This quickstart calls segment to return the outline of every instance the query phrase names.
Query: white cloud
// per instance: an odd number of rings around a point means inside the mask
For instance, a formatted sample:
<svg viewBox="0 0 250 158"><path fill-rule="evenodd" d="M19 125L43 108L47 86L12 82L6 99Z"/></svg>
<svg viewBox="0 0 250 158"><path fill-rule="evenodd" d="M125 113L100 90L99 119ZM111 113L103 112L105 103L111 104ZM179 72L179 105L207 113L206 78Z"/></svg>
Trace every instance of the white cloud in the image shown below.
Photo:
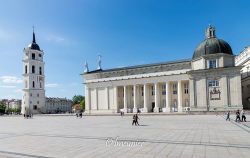
<svg viewBox="0 0 250 158"><path fill-rule="evenodd" d="M49 34L46 38L47 41L62 42L66 40L63 38L63 37L51 34L50 36Z"/></svg>
<svg viewBox="0 0 250 158"><path fill-rule="evenodd" d="M2 79L2 82L5 83L22 83L22 79L18 78L14 76L1 76L0 79Z"/></svg>
<svg viewBox="0 0 250 158"><path fill-rule="evenodd" d="M70 83L69 86L74 87L75 86L79 86L81 84L74 82L72 83Z"/></svg>
<svg viewBox="0 0 250 158"><path fill-rule="evenodd" d="M18 89L13 92L17 93L22 93L22 89Z"/></svg>
<svg viewBox="0 0 250 158"><path fill-rule="evenodd" d="M46 84L45 87L58 87L60 85L56 83L52 83L50 84Z"/></svg>
<svg viewBox="0 0 250 158"><path fill-rule="evenodd" d="M16 88L16 86L3 85L1 86L0 87L3 88Z"/></svg>

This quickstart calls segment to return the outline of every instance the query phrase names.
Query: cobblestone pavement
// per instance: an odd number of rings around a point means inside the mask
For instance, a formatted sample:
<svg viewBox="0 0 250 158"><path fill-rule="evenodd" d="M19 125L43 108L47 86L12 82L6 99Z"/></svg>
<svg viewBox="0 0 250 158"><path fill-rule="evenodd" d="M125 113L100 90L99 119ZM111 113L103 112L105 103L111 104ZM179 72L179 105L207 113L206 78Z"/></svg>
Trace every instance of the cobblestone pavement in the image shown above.
<svg viewBox="0 0 250 158"><path fill-rule="evenodd" d="M78 158L111 157L117 157L121 158L130 157L136 158L167 157L200 158L204 157L209 158L218 158L222 157L229 158L250 158L250 128L241 123L237 123L233 121L225 121L224 117L212 115L167 115L165 116L140 116L140 126L132 126L132 116L86 116L81 119L70 116L36 116L32 119L25 119L21 117L0 117L0 157L10 158L21 157L42 157L46 158L51 157L65 158L70 157Z"/></svg>

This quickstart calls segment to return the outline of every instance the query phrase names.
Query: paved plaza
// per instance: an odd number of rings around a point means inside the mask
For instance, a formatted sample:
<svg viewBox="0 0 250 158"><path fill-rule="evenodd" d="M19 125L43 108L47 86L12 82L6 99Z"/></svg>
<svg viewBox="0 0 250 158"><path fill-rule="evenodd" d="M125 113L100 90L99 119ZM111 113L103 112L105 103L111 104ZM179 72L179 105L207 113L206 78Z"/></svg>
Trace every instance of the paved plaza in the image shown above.
<svg viewBox="0 0 250 158"><path fill-rule="evenodd" d="M250 158L250 129L246 123L245 125L236 123L233 121L227 123L222 116L210 115L168 115L162 116L158 115L154 116L147 115L145 116L140 116L140 126L131 126L132 121L132 116L86 116L81 119L71 116L36 116L32 119L25 119L21 117L0 117L0 157L52 157L64 158L72 157L81 158L104 157L106 158L115 157L123 158L128 157L138 158L164 157L203 158L201 157L212 158L223 157L227 158L231 157L246 158Z"/></svg>

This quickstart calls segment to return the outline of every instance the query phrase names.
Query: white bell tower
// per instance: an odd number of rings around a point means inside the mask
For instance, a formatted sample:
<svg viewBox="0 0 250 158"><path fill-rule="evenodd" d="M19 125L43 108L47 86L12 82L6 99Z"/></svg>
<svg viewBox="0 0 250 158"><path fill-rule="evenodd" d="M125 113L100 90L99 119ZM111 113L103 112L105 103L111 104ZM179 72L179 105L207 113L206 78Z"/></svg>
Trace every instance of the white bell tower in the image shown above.
<svg viewBox="0 0 250 158"><path fill-rule="evenodd" d="M24 85L22 103L22 114L34 114L41 113L45 112L45 91L44 87L45 85L44 64L43 59L44 53L36 42L34 30L33 31L33 38L32 42L28 47L23 50L24 55L23 60L23 79Z"/></svg>

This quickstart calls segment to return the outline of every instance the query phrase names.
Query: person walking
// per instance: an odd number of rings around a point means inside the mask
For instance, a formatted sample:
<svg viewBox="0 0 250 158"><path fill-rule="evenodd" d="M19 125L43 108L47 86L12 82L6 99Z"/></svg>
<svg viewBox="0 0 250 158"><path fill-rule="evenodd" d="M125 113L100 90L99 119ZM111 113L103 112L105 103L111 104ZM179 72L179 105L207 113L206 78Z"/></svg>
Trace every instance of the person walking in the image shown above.
<svg viewBox="0 0 250 158"><path fill-rule="evenodd" d="M136 115L135 114L133 115L132 126L135 125L136 125Z"/></svg>
<svg viewBox="0 0 250 158"><path fill-rule="evenodd" d="M228 111L227 114L226 121L229 120L230 122L230 111Z"/></svg>
<svg viewBox="0 0 250 158"><path fill-rule="evenodd" d="M237 121L235 122L240 121L240 114L239 110L237 110L236 115L236 120L234 121Z"/></svg>
<svg viewBox="0 0 250 158"><path fill-rule="evenodd" d="M139 125L138 120L139 119L138 114L135 114L135 121L136 125L140 126Z"/></svg>
<svg viewBox="0 0 250 158"><path fill-rule="evenodd" d="M241 114L241 119L242 123L243 121L246 122L246 118L245 113L242 109Z"/></svg>

